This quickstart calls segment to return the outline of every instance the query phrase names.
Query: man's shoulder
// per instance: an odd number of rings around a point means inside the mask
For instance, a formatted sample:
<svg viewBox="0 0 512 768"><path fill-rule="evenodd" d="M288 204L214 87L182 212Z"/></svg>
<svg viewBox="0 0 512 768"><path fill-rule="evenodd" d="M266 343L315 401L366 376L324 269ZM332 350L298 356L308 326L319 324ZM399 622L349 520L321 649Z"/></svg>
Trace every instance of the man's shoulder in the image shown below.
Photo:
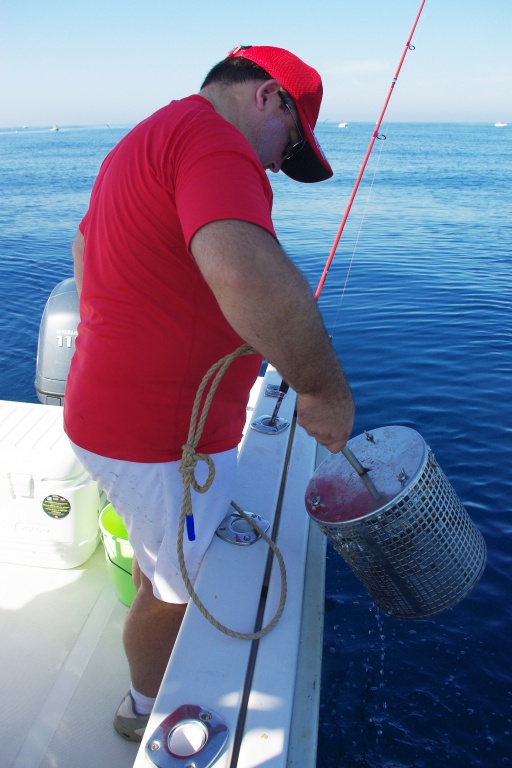
<svg viewBox="0 0 512 768"><path fill-rule="evenodd" d="M151 115L145 122L175 121L188 118L193 120L199 117L204 120L210 119L215 122L220 121L225 122L218 114L210 102L198 94L194 94L181 99L173 100L169 103Z"/></svg>
<svg viewBox="0 0 512 768"><path fill-rule="evenodd" d="M178 125L200 127L201 131L209 130L243 138L239 130L217 112L211 102L198 94L194 94L181 99L172 101L149 117L145 122L164 123Z"/></svg>

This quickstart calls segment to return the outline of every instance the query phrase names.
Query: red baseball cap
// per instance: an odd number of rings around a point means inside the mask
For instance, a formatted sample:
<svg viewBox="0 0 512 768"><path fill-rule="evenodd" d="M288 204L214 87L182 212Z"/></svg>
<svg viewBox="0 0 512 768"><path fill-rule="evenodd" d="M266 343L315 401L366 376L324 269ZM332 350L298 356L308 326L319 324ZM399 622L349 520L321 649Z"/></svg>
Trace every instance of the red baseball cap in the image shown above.
<svg viewBox="0 0 512 768"><path fill-rule="evenodd" d="M317 71L290 52L284 49L270 46L239 46L228 54L227 58L241 57L251 61L266 71L272 79L277 80L294 101L306 141L304 148L290 159L283 162L281 170L292 179L302 182L311 183L325 180L333 176L333 172L313 132L318 118L323 92L321 78Z"/></svg>

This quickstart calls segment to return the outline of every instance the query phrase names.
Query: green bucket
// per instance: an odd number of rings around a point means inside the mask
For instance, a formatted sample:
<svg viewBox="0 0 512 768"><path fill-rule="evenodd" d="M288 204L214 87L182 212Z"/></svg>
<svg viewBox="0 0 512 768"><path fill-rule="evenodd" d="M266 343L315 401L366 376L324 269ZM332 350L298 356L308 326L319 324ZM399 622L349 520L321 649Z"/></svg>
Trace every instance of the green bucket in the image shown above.
<svg viewBox="0 0 512 768"><path fill-rule="evenodd" d="M122 519L115 511L112 504L108 504L101 512L99 518L99 526L110 576L115 588L119 600L127 606L131 606L136 590L132 578L132 570L133 550L128 540L128 535Z"/></svg>

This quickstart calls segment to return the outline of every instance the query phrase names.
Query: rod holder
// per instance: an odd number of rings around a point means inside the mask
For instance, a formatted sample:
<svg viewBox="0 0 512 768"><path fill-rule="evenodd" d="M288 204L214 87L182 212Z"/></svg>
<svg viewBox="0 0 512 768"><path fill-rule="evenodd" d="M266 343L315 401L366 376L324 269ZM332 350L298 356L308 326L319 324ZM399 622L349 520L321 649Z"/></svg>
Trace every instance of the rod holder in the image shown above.
<svg viewBox="0 0 512 768"><path fill-rule="evenodd" d="M260 417L251 423L251 429L264 434L271 435L277 435L284 431L290 426L290 422L278 416L273 419L273 416L265 415Z"/></svg>

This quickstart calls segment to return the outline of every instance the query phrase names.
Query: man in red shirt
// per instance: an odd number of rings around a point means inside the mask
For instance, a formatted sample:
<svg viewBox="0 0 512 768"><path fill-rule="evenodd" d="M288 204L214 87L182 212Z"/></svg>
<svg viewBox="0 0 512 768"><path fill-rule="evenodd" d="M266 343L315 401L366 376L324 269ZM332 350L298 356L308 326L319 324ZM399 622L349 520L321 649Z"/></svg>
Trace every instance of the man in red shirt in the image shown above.
<svg viewBox="0 0 512 768"><path fill-rule="evenodd" d="M113 149L102 165L72 249L82 318L65 394L65 428L81 460L97 480L125 522L134 551L134 580L138 590L125 625L124 642L133 682L114 719L116 730L130 740L141 738L189 598L176 563L176 529L182 490L178 461L187 438L193 400L203 376L211 365L247 341L259 354L238 358L230 367L216 392L197 451L215 455L216 477L206 503L194 497L197 538L184 544L187 567L193 581L208 544L228 505L249 392L264 356L297 393L298 422L319 442L334 452L342 449L351 434L354 410L351 394L306 281L280 247L271 220L272 192L265 171L282 172L299 181L314 182L329 178L333 173L313 134L323 94L319 74L287 50L266 46L237 47L207 75L199 94L171 103L138 125Z"/></svg>

